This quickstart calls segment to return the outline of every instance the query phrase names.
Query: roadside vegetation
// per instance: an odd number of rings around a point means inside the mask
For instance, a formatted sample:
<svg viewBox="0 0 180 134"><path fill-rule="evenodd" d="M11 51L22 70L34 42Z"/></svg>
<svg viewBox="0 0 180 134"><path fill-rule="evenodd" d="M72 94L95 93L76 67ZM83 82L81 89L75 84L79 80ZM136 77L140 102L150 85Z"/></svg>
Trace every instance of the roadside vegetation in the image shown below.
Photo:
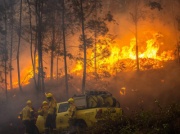
<svg viewBox="0 0 180 134"><path fill-rule="evenodd" d="M104 121L95 125L87 130L86 129L86 133L91 134L140 134L179 134L180 132L180 104L176 103L171 104L166 106L167 107L162 107L157 100L155 101L157 108L156 106L156 110L147 110L135 111L130 115L117 116L116 120L111 120L111 119L108 114L104 115Z"/></svg>

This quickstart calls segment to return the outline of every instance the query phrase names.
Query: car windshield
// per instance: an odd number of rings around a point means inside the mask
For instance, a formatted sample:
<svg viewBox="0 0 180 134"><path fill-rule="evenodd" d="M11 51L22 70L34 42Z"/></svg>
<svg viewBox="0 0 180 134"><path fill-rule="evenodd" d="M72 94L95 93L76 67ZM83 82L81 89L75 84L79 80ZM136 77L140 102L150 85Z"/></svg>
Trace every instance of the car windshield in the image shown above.
<svg viewBox="0 0 180 134"><path fill-rule="evenodd" d="M60 104L58 111L58 113L65 112L68 110L69 106L69 104L67 103L62 103L64 104Z"/></svg>

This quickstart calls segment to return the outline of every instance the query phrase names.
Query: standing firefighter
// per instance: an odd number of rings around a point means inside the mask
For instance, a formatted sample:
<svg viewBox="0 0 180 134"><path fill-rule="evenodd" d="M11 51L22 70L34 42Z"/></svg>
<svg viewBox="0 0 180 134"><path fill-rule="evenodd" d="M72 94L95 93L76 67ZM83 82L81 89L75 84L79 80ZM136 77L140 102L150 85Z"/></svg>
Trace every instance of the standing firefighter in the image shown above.
<svg viewBox="0 0 180 134"><path fill-rule="evenodd" d="M33 123L34 119L34 111L32 107L32 103L31 100L28 100L26 103L26 105L22 110L20 113L20 117L25 127L25 133L28 134L33 134L34 132L34 123L33 125L34 121Z"/></svg>
<svg viewBox="0 0 180 134"><path fill-rule="evenodd" d="M75 103L74 104L74 99L72 98L71 97L68 101L68 102L70 106L68 110L69 114L69 130L70 128L69 132L70 134L75 132L79 132L78 131L76 127L77 123L76 125L76 108L77 110Z"/></svg>
<svg viewBox="0 0 180 134"><path fill-rule="evenodd" d="M45 133L48 134L50 133L48 132L53 132L55 134L56 132L56 105L57 105L56 101L53 96L52 93L49 93L45 94L48 101L48 105L49 103L48 107L46 120L45 125Z"/></svg>

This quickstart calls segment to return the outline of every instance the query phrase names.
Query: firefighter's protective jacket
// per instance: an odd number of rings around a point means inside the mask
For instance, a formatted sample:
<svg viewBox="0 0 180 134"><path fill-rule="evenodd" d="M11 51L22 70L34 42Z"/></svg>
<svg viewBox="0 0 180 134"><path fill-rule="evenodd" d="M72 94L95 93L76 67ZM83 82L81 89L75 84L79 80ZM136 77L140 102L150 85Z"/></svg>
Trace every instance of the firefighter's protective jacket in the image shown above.
<svg viewBox="0 0 180 134"><path fill-rule="evenodd" d="M50 115L56 114L56 109L57 103L55 99L53 97L52 99L49 103L48 114L52 114Z"/></svg>
<svg viewBox="0 0 180 134"><path fill-rule="evenodd" d="M75 104L73 103L71 104L70 105L70 106L68 110L69 114L69 118L74 119L72 118L76 118L76 109L77 111Z"/></svg>
<svg viewBox="0 0 180 134"><path fill-rule="evenodd" d="M38 110L38 114L44 117L45 118L46 118L48 114L48 110L49 106L48 105L44 105Z"/></svg>
<svg viewBox="0 0 180 134"><path fill-rule="evenodd" d="M34 110L29 106L27 104L27 106L23 108L24 109L20 112L20 116L22 120L32 120L33 118L33 114Z"/></svg>

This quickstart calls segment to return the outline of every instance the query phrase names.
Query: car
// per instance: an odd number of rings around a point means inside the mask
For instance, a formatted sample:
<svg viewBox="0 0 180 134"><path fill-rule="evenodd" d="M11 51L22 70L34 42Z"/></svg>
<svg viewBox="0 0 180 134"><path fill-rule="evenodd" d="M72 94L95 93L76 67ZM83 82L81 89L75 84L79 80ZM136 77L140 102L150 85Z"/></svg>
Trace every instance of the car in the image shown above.
<svg viewBox="0 0 180 134"><path fill-rule="evenodd" d="M76 115L76 124L77 122L79 128L82 129L86 128L87 127L91 127L95 124L105 119L105 116L107 116L112 119L115 119L116 117L117 116L122 115L122 108L120 108L120 104L119 103L109 92L105 91L86 91L84 94L76 95L73 96L74 102L77 108ZM67 101L63 102L57 103L57 109L56 124L56 128L58 132L60 132L67 131L69 128L69 122L68 124L69 118L69 113L68 111L69 107L69 103ZM44 127L45 119L44 120L43 116L39 115L36 122L36 125L40 133L43 133L45 129Z"/></svg>

